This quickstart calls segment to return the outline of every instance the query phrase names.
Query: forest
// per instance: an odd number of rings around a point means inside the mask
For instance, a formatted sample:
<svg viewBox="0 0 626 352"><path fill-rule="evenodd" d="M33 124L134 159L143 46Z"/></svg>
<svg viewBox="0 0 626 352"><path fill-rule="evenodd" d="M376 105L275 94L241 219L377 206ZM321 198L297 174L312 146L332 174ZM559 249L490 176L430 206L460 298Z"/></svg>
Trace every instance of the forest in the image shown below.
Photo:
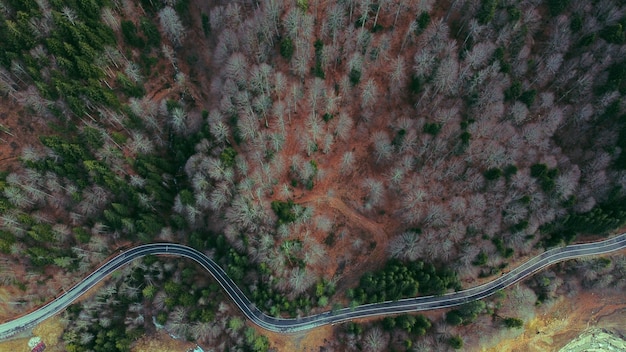
<svg viewBox="0 0 626 352"><path fill-rule="evenodd" d="M626 224L626 5L617 0L418 0L296 0L222 1L168 0L0 0L0 281L19 305L2 305L9 318L41 305L86 275L117 250L137 244L163 241L187 244L212 256L258 307L273 316L296 317L347 306L457 290L497 276L522 259L554 246L607 236ZM160 329L216 350L266 351L273 348L267 338L248 325L214 282L191 263L151 256L113 276L95 295L73 306L62 315L66 326L60 351L129 351L138 337ZM478 349L481 337L464 334L463 326L478 324L488 335L489 329L521 330L536 303L548 302L568 288L623 290L626 264L622 255L604 259L579 260L541 273L514 290L446 312L441 318L412 314L335 327L335 338L321 346L326 350L356 351Z"/></svg>

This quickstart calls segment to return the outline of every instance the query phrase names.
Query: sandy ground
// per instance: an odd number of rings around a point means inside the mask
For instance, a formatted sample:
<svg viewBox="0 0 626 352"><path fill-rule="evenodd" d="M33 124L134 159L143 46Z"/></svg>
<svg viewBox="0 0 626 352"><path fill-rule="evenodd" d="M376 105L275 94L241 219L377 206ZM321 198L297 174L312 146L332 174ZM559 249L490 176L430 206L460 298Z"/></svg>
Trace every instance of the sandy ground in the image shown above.
<svg viewBox="0 0 626 352"><path fill-rule="evenodd" d="M281 334L269 332L251 324L259 334L267 336L270 342L270 347L275 349L280 352L294 352L298 351L305 352L310 352L319 351L320 347L324 345L325 341L333 339L333 326L325 326L308 331L291 334Z"/></svg>
<svg viewBox="0 0 626 352"><path fill-rule="evenodd" d="M173 339L165 331L160 331L153 335L145 336L136 342L131 349L132 352L163 352L178 351L183 352L194 348L196 344Z"/></svg>
<svg viewBox="0 0 626 352"><path fill-rule="evenodd" d="M604 329L618 335L626 336L626 295L621 292L608 292L604 293L592 292L582 292L571 298L562 297L550 307L536 316L533 320L527 322L524 332L516 338L502 340L493 347L480 349L481 351L494 352L512 351L510 352L558 351L574 339L586 331L590 331L594 329Z"/></svg>
<svg viewBox="0 0 626 352"><path fill-rule="evenodd" d="M35 336L39 336L46 345L46 352L60 352L65 350L58 345L62 340L62 336L64 325L58 315L47 320L35 327L32 331L28 331L11 340L4 342L0 342L0 351L23 352L30 352L30 348L28 347L28 343L31 337Z"/></svg>

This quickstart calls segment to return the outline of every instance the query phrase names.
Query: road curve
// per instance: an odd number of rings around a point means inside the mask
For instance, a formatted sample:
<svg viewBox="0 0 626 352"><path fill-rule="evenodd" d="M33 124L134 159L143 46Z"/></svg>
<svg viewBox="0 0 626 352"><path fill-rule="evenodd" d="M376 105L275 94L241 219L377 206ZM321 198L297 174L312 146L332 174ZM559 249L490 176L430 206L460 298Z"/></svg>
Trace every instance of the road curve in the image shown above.
<svg viewBox="0 0 626 352"><path fill-rule="evenodd" d="M394 314L450 307L484 298L519 281L548 266L558 262L579 257L602 254L626 248L626 233L610 239L598 242L572 245L549 250L533 258L500 277L482 285L460 291L437 296L426 296L379 303L361 305L353 308L345 308L304 317L291 319L270 317L258 309L254 305L228 276L224 270L205 254L195 249L183 245L168 243L146 244L129 249L108 261L62 295L38 309L19 318L0 324L0 341L26 329L33 327L44 320L62 311L79 297L114 271L134 260L149 255L165 255L178 256L194 260L211 273L246 317L259 326L270 331L285 333L301 331L328 324L332 324L359 318Z"/></svg>

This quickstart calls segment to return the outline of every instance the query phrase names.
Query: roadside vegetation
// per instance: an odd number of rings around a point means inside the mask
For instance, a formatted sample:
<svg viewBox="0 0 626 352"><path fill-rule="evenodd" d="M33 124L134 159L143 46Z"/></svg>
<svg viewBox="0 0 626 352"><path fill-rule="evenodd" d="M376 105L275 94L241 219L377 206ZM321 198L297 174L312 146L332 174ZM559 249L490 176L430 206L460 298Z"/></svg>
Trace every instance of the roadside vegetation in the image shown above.
<svg viewBox="0 0 626 352"><path fill-rule="evenodd" d="M24 303L10 308L16 314L45 302L124 246L155 241L182 242L211 255L261 310L275 316L296 317L348 305L453 291L480 278L498 275L520 257L589 236L605 236L626 222L626 60L626 10L620 1L408 1L404 0L212 2L191 1L0 0L0 152L10 155L0 175L0 278ZM137 337L153 330L155 322L181 337L219 349L268 350L268 340L249 329L211 281L203 280L194 266L149 258L113 278L96 297L67 309L66 350L127 351ZM347 324L327 347L342 350L460 349L477 343L463 334L462 327L485 319L484 325L498 329L519 329L530 315L525 310L498 310L515 299L531 303L549 301L558 289L561 272L547 271L511 293L451 310L435 321L420 315L392 317L367 325ZM564 271L583 272L583 287L621 288L622 259L579 261Z"/></svg>

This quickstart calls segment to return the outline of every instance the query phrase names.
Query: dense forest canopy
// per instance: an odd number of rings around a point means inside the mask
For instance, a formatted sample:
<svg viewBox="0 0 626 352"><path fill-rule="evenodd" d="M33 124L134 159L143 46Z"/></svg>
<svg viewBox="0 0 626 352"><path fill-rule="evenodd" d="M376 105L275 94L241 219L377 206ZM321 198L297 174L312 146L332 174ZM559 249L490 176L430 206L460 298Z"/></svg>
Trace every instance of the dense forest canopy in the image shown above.
<svg viewBox="0 0 626 352"><path fill-rule="evenodd" d="M55 279L66 284L89 272L118 246L157 241L181 241L213 255L258 306L273 315L298 316L347 301L352 305L379 300L456 289L462 282L498 273L512 261L535 250L573 241L579 235L606 235L626 221L626 99L626 10L622 1L513 0L433 1L384 0L199 2L187 0L0 0L0 78L2 142L20 159L4 168L0 185L0 242L2 283L20 288L32 307L57 293L60 287L39 285L51 268ZM221 335L224 346L243 346L251 350L267 349L267 340L244 328L240 318L230 318L226 327L214 318L229 311L210 302L221 294L212 283L185 286L194 275L193 267L149 260L134 268L95 300L129 313L90 318L87 307L76 307L67 313L72 319L89 323L72 327L66 341L75 350L123 350L150 325L149 315L181 335L206 342ZM372 351L396 325L394 319L386 328L364 332L349 328ZM401 318L409 342L431 326L428 321ZM460 311L448 315L456 326L476 315ZM18 262L33 280L24 280L8 267ZM452 335L446 345L460 348L463 342ZM200 299L202 310L189 316L191 306ZM507 328L520 326L516 317L508 317ZM111 330L111 335L99 336L97 325ZM142 311L141 300L151 303L149 312ZM606 285L621 285L616 274Z"/></svg>

